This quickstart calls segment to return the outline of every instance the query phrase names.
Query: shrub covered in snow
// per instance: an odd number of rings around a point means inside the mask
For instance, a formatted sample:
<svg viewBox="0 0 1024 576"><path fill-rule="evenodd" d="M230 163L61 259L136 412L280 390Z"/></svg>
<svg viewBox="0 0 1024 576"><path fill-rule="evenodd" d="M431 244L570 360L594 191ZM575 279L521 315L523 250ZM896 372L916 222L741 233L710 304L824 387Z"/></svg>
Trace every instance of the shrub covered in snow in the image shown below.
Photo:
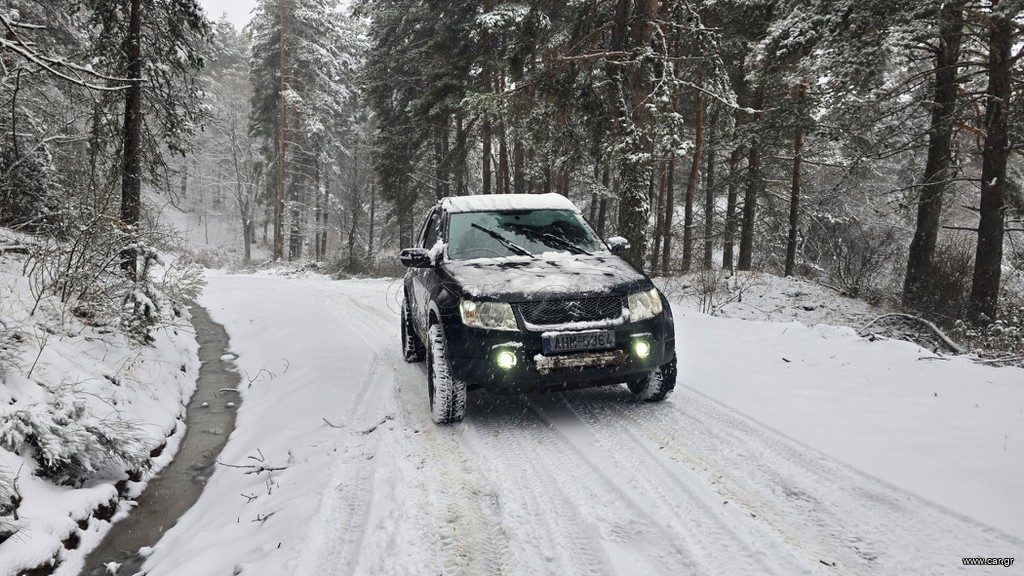
<svg viewBox="0 0 1024 576"><path fill-rule="evenodd" d="M18 493L15 477L8 472L4 467L0 466L0 543L5 540L17 530L12 521L17 519L17 509L21 499Z"/></svg>
<svg viewBox="0 0 1024 576"><path fill-rule="evenodd" d="M967 342L970 348L989 357L994 354L1003 356L1018 363L1024 362L1024 306L1003 310L1001 318L983 327L973 327L962 321L957 321L953 332L961 340Z"/></svg>
<svg viewBox="0 0 1024 576"><path fill-rule="evenodd" d="M17 358L22 346L23 335L17 330L8 327L0 317L0 378L4 377L8 370L16 366Z"/></svg>
<svg viewBox="0 0 1024 576"><path fill-rule="evenodd" d="M98 418L86 405L85 397L73 386L64 384L49 388L49 400L21 406L0 408L0 445L13 452L24 455L29 450L33 451L40 466L39 473L61 484L76 485L100 471L116 466L126 471L141 471L149 468L148 450L134 425L119 418Z"/></svg>
<svg viewBox="0 0 1024 576"><path fill-rule="evenodd" d="M182 307L198 299L204 283L200 267L193 264L169 266L154 246L159 239L141 237L118 221L101 215L86 223L68 227L57 237L41 239L25 264L35 302L34 314L44 299L56 299L55 307L68 312L93 326L108 325L122 328L145 343L151 341L151 331L181 315ZM134 253L138 270L134 281L129 280L121 269L121 262L126 253Z"/></svg>

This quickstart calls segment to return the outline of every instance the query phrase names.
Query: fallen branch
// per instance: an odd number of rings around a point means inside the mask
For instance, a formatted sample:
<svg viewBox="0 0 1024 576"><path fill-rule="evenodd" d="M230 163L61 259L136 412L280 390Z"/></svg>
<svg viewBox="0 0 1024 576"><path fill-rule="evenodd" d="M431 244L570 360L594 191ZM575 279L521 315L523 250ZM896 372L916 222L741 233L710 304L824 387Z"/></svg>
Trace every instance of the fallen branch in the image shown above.
<svg viewBox="0 0 1024 576"><path fill-rule="evenodd" d="M28 254L30 250L29 246L25 244L0 244L0 253Z"/></svg>
<svg viewBox="0 0 1024 576"><path fill-rule="evenodd" d="M228 467L248 470L243 474L258 474L265 472L281 471L286 470L289 466L273 466L265 464L266 459L261 450L257 450L259 456L248 456L249 459L254 460L260 464L256 465L252 464L244 465L240 465L228 464L223 462L217 461L217 464Z"/></svg>
<svg viewBox="0 0 1024 576"><path fill-rule="evenodd" d="M900 313L887 313L879 316L870 321L858 331L858 335L863 336L865 331L876 323L884 319L891 318L900 318L914 321L929 328L944 344L957 354L965 354L966 352L962 347L953 341L933 323L925 319L908 314Z"/></svg>
<svg viewBox="0 0 1024 576"><path fill-rule="evenodd" d="M1024 356L1019 355L1015 356L1008 356L993 358L980 358L974 359L974 362L984 364L995 364L1004 363L1015 364L1024 362Z"/></svg>
<svg viewBox="0 0 1024 576"><path fill-rule="evenodd" d="M380 426L393 419L393 414L388 414L383 417L383 419L376 424L367 429L359 432L363 435L368 435L376 431Z"/></svg>
<svg viewBox="0 0 1024 576"><path fill-rule="evenodd" d="M263 472L283 471L287 469L287 466L280 466L282 467L274 466L254 465L235 465L217 461L217 464L227 467L242 469L246 469L245 475L254 474L259 474Z"/></svg>

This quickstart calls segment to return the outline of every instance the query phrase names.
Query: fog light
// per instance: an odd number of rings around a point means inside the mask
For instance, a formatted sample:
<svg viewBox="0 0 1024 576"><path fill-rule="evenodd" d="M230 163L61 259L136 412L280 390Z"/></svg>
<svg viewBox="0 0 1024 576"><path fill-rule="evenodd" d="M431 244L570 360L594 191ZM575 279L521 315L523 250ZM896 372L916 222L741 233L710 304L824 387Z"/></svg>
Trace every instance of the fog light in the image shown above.
<svg viewBox="0 0 1024 576"><path fill-rule="evenodd" d="M651 344L644 340L637 340L634 344L634 351L637 357L642 359L648 357L651 352Z"/></svg>
<svg viewBox="0 0 1024 576"><path fill-rule="evenodd" d="M498 353L496 357L496 364L502 369L507 370L513 368L517 363L517 357L512 351L504 350Z"/></svg>

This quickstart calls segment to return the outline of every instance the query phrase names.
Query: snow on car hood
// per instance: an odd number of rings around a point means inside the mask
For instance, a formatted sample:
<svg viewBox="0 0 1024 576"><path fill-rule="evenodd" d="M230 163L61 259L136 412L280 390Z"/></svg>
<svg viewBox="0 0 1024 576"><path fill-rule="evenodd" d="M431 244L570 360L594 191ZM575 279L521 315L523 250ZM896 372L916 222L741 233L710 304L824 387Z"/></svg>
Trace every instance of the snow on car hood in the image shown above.
<svg viewBox="0 0 1024 576"><path fill-rule="evenodd" d="M546 252L532 257L518 256L503 258L486 258L445 262L444 266L454 281L460 285L466 295L492 297L508 301L527 300L542 295L570 294L580 296L606 295L610 293L624 294L650 288L652 284L649 279L620 258L611 254L577 255L561 252Z"/></svg>

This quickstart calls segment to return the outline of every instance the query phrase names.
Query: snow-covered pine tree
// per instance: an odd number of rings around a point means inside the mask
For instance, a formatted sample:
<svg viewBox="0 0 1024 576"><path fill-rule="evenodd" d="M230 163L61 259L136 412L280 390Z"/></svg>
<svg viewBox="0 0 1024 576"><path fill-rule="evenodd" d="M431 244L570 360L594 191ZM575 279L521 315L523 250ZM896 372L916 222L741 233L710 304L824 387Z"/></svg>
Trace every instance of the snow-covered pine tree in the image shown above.
<svg viewBox="0 0 1024 576"><path fill-rule="evenodd" d="M282 167L278 158L281 147L281 105L286 106L284 138L286 153L284 164L287 215L281 214L280 218L287 218L289 259L301 257L310 226L309 220L318 201L325 207L330 201L322 191L323 176L343 154L348 141L354 94L363 50L363 37L359 21L346 15L337 0L260 0L249 28L252 36L251 79L253 88L252 123L253 133L263 141L266 160L279 172ZM284 95L280 91L282 62L284 67Z"/></svg>
<svg viewBox="0 0 1024 576"><path fill-rule="evenodd" d="M122 85L126 85L121 97L121 126L116 155L122 162L117 168L121 183L120 218L126 226L136 227L141 221L141 189L144 181L152 182L164 160L161 150L184 154L202 116L197 71L202 68L210 43L210 25L196 0L155 0L143 6L141 0L80 0L95 31L92 48L99 68L122 79ZM135 252L125 249L122 266L128 275L134 277L136 270Z"/></svg>

